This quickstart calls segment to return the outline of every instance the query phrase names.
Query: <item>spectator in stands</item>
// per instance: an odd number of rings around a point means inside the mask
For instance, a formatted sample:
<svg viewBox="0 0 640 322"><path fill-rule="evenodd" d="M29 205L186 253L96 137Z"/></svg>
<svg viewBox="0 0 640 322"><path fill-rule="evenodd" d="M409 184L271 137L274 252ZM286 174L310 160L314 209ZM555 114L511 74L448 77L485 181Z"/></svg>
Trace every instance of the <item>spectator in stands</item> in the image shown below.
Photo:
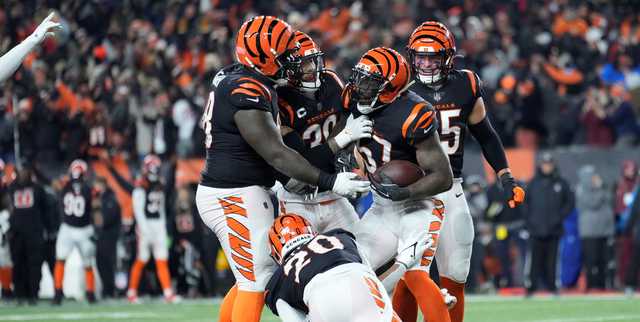
<svg viewBox="0 0 640 322"><path fill-rule="evenodd" d="M561 176L556 167L555 161L550 153L543 153L536 174L527 187L528 198L526 203L527 207L525 218L526 227L531 237L530 250L530 264L526 286L527 296L531 296L538 289L539 279L543 279L547 288L553 293L557 293L556 276L558 247L558 243L563 231L563 221L574 208L574 195L567 181Z"/></svg>
<svg viewBox="0 0 640 322"><path fill-rule="evenodd" d="M112 298L116 296L115 281L115 273L117 256L117 244L121 228L121 216L120 207L114 193L108 186L105 178L101 177L97 177L94 186L95 198L93 199L94 223L96 230L96 263L102 284L102 299Z"/></svg>
<svg viewBox="0 0 640 322"><path fill-rule="evenodd" d="M604 90L594 87L590 87L588 91L582 107L582 112L580 120L584 129L585 135L585 143L591 146L606 147L613 145L614 141L614 135L612 127L606 116L605 106L607 106L608 96Z"/></svg>
<svg viewBox="0 0 640 322"><path fill-rule="evenodd" d="M587 278L587 291L595 289L605 289L605 284L606 266L608 258L608 253L607 244L609 239L614 237L614 224L613 203L611 189L605 185L602 178L596 171L595 167L591 165L586 165L579 169L578 174L579 182L576 188L576 207L578 211L578 230L582 245L583 265Z"/></svg>
<svg viewBox="0 0 640 322"><path fill-rule="evenodd" d="M630 97L623 87L619 85L615 85L610 88L611 103L607 111L607 121L614 126L616 137L616 145L622 147L629 147L637 144L640 137L640 125L630 101Z"/></svg>

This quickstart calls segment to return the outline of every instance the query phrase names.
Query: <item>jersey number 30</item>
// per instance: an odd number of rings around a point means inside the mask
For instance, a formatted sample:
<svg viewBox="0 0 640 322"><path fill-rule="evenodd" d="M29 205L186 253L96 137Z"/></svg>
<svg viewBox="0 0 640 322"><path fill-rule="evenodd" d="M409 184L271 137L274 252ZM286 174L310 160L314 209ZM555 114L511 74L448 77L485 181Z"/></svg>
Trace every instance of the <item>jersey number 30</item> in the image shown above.
<svg viewBox="0 0 640 322"><path fill-rule="evenodd" d="M307 249L313 253L321 255L337 249L344 249L344 246L338 238L329 236L320 235L315 238L307 245ZM288 276L293 268L295 270L295 282L300 283L300 271L311 262L310 254L307 250L302 250L297 252L290 258L286 262L284 266L284 273Z"/></svg>

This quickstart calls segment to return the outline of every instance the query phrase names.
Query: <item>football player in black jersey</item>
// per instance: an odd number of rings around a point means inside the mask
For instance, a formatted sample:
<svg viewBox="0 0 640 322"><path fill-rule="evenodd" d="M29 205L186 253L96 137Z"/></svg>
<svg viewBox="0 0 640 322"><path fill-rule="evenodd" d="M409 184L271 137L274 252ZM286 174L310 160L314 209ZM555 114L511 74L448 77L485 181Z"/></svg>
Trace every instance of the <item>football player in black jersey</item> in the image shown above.
<svg viewBox="0 0 640 322"><path fill-rule="evenodd" d="M342 81L336 73L324 67L323 54L313 40L307 34L296 30L296 40L300 43L299 54L301 58L301 65L288 80L288 84L277 88L281 124L280 126L284 143L302 154L311 164L328 173L335 173L334 153L356 140L371 137L372 123L365 115L356 118L343 116L341 96L344 86ZM292 212L304 217L320 232L340 228L347 229L358 220L358 215L347 199L330 191L315 191L315 188L283 175L277 179L283 184L275 189L280 203L280 212L285 213ZM333 133L338 122L341 129L337 134Z"/></svg>
<svg viewBox="0 0 640 322"><path fill-rule="evenodd" d="M467 128L481 145L484 157L495 171L502 184L509 207L515 207L524 201L524 190L518 186L511 174L501 141L489 122L484 104L482 84L477 74L471 71L454 69L453 65L456 48L453 34L440 22L428 21L416 28L411 35L407 47L408 55L415 80L410 89L432 104L436 110L440 126L438 130L443 147L449 156L454 176L454 184L450 190L438 196L444 203L447 213L447 219L443 226L436 257L442 285L458 298L458 304L451 311L451 321L462 322L464 311L464 286L469 270L471 251L474 234L472 221L466 201L463 195L461 174L463 165L464 141ZM403 319L412 318L415 313L403 316L407 312L416 310L409 308L397 310Z"/></svg>
<svg viewBox="0 0 640 322"><path fill-rule="evenodd" d="M56 262L54 270L54 284L55 292L53 304L60 305L63 298L63 285L65 261L71 253L74 248L79 249L85 274L87 300L91 303L95 302L95 281L93 269L93 264L95 256L94 229L92 222L92 189L87 180L88 165L84 160L76 159L70 165L68 172L69 180L64 186L60 195L63 216L56 242Z"/></svg>
<svg viewBox="0 0 640 322"><path fill-rule="evenodd" d="M269 239L272 257L280 265L267 284L266 302L270 309L285 322L322 321L398 321L384 287L359 252L356 241L351 233L341 229L337 229L318 234L310 222L296 214L283 214L275 219L269 231ZM433 242L425 232L399 249L396 264L403 266L411 266L420 259L421 255Z"/></svg>
<svg viewBox="0 0 640 322"><path fill-rule="evenodd" d="M298 153L284 145L278 126L277 94L274 88L276 82L284 80L299 66L298 48L293 29L285 22L272 16L257 16L243 23L237 35L235 53L238 63L224 69L216 75L201 122L206 136L205 143L207 151L206 163L196 195L196 204L204 223L215 232L231 265L237 284L225 297L221 309L221 321L259 322L264 300L263 291L274 267L269 257L266 234L271 222L274 210L268 190L275 182L275 169L294 179L348 196L369 190L369 182L357 179L354 173L329 174L314 167Z"/></svg>
<svg viewBox="0 0 640 322"><path fill-rule="evenodd" d="M439 142L435 112L430 104L408 89L411 69L404 57L392 49L380 47L367 51L356 65L344 93L344 105L354 116L367 115L373 122L373 138L359 140L356 145L367 172L371 175L379 167L392 160L406 160L418 165L425 171L425 177L406 187L397 186L384 177L382 182L371 181L374 192L373 205L354 229L359 244L373 267L380 272L386 268L386 263L392 260L401 239L419 232L428 232L437 241L444 214L441 204L434 196L449 189L452 183L452 173L446 156ZM428 270L435 252L436 243L425 252L421 261L406 271L394 272L394 274L403 274L428 321L448 321L448 311L439 289L429 277Z"/></svg>

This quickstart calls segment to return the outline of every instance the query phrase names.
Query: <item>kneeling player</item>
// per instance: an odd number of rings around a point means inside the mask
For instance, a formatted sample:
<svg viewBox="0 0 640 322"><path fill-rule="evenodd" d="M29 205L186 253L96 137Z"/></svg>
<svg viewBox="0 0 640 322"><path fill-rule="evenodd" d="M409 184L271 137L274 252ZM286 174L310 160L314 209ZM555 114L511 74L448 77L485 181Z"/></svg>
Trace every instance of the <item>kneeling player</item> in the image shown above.
<svg viewBox="0 0 640 322"><path fill-rule="evenodd" d="M372 139L358 140L357 149L363 159L367 172L372 174L379 167L393 160L405 160L419 165L426 174L421 179L406 187L400 187L390 182L371 182L374 193L372 206L354 230L365 255L376 270L383 271L387 267L386 263L394 257L400 238L421 231L430 233L435 241L432 248L426 251L420 263L408 269L394 295L394 306L403 299L415 297L427 321L449 321L447 308L438 287L429 277L429 268L435 254L439 233L444 217L444 206L434 196L450 188L452 184L452 172L446 155L441 147L437 132L436 114L431 105L409 90L410 68L403 56L389 48L379 47L366 51L355 67L344 94L344 105L354 116L367 115L374 122Z"/></svg>
<svg viewBox="0 0 640 322"><path fill-rule="evenodd" d="M76 246L80 253L85 272L87 299L90 303L95 302L95 280L92 266L95 256L94 230L91 218L92 191L85 178L89 168L85 161L78 159L72 162L69 168L70 181L64 187L61 194L63 218L56 242L56 262L54 270L54 281L55 293L53 304L60 305L63 298L62 288L63 284L65 260Z"/></svg>
<svg viewBox="0 0 640 322"><path fill-rule="evenodd" d="M286 214L276 218L269 231L269 240L271 248L271 255L279 266L267 284L266 302L270 309L285 322L295 322L310 321L314 322L371 321L400 321L393 311L391 302L380 281L361 256L353 235L345 230L337 229L318 235L308 221L299 215ZM400 250L396 261L398 266L412 266L420 259L420 255L432 244L431 240L425 233Z"/></svg>

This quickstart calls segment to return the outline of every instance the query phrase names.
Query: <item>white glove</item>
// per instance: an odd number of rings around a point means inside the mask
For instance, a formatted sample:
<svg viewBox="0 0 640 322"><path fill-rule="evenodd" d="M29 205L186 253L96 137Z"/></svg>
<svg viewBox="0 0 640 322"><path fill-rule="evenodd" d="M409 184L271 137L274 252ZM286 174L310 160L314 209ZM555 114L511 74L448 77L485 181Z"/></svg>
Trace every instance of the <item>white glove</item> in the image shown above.
<svg viewBox="0 0 640 322"><path fill-rule="evenodd" d="M56 29L62 29L62 25L59 23L51 21L55 14L54 12L51 12L41 23L36 29L29 37L31 39L38 43L42 42L47 36L53 36Z"/></svg>
<svg viewBox="0 0 640 322"><path fill-rule="evenodd" d="M343 130L337 134L334 138L336 143L340 149L344 148L350 143L357 140L365 138L371 138L373 129L373 123L367 116L363 115L359 117L354 119L353 114L350 114L348 118L345 126Z"/></svg>
<svg viewBox="0 0 640 322"><path fill-rule="evenodd" d="M397 263L398 262L402 264L407 268L415 266L420 260L425 251L430 248L433 244L433 239L427 230L419 233L417 237L413 238L409 237L410 238L405 239L405 242L400 244L398 250L398 254L395 259Z"/></svg>
<svg viewBox="0 0 640 322"><path fill-rule="evenodd" d="M355 198L361 193L367 193L370 188L370 182L358 178L358 175L352 172L342 172L338 173L334 184L332 188L332 191L339 195L350 198Z"/></svg>
<svg viewBox="0 0 640 322"><path fill-rule="evenodd" d="M457 298L454 296L449 294L448 290L445 288L441 289L441 291L444 301L447 306L449 310L453 308L457 303Z"/></svg>

